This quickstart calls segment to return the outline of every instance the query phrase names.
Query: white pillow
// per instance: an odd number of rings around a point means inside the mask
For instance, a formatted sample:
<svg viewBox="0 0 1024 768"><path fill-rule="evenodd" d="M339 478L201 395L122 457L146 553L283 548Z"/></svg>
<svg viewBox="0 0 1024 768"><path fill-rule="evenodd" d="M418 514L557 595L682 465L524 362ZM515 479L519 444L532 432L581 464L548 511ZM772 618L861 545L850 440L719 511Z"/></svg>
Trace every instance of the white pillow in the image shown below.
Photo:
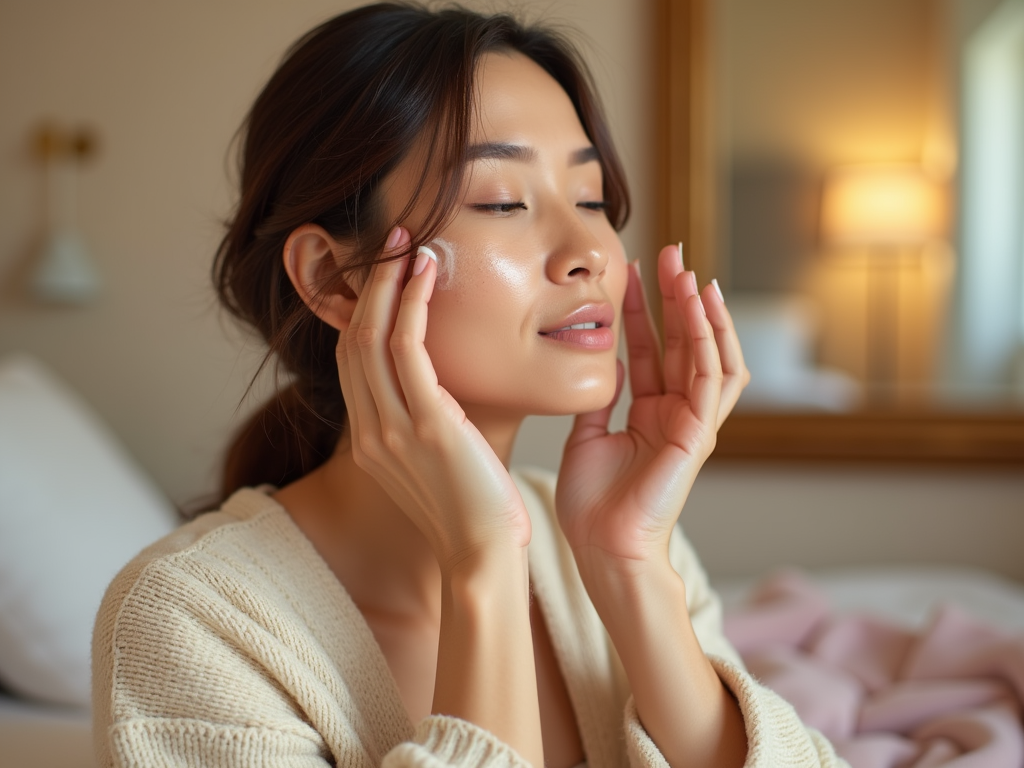
<svg viewBox="0 0 1024 768"><path fill-rule="evenodd" d="M172 531L178 521L174 509L130 458L89 406L32 358L17 356L0 361L0 685L19 695L56 704L90 706L90 643L94 619L106 587L120 568L145 546Z"/></svg>

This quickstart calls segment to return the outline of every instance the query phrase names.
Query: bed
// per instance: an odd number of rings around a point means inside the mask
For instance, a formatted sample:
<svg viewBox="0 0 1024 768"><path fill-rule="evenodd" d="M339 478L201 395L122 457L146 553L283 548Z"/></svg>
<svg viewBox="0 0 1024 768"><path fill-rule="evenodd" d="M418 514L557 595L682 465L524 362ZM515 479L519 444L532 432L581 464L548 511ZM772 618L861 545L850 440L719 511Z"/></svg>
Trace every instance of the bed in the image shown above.
<svg viewBox="0 0 1024 768"><path fill-rule="evenodd" d="M93 765L89 708L89 643L93 616L108 582L120 567L148 543L166 534L179 523L178 515L87 404L38 361L19 356L0 360L0 768L88 768ZM951 601L979 620L1016 636L1024 655L1024 586L982 571L952 568L867 568L814 573L806 577L833 615L846 616L861 612L920 632L939 605ZM740 615L749 596L759 588L753 581L724 581L716 584L730 617Z"/></svg>
<svg viewBox="0 0 1024 768"><path fill-rule="evenodd" d="M718 586L725 608L725 630L752 673L792 703L805 723L823 732L854 768L928 768L943 765L971 768L1022 768L1024 762L1024 587L979 569L914 567L858 569L809 574L789 570L767 575L754 583L725 583Z"/></svg>

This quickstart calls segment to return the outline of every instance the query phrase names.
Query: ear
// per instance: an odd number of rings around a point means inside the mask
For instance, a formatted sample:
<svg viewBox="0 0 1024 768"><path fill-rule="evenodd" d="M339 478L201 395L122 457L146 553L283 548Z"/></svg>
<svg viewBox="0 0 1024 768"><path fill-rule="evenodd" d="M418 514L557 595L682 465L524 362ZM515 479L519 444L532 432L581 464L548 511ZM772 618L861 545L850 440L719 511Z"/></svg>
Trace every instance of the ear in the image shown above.
<svg viewBox="0 0 1024 768"><path fill-rule="evenodd" d="M344 247L319 226L314 224L305 224L295 229L289 236L283 248L283 261L285 269L300 298L318 318L338 330L351 318L356 306L357 294L346 280L329 293L324 290L330 278L335 276L344 255Z"/></svg>

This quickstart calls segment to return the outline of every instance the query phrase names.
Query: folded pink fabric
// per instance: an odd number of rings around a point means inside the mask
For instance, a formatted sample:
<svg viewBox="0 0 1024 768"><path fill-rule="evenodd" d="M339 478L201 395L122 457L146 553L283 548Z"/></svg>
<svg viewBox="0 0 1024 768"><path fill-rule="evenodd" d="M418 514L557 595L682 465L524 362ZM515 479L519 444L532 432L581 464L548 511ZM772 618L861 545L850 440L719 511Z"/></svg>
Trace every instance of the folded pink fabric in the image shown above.
<svg viewBox="0 0 1024 768"><path fill-rule="evenodd" d="M942 607L924 629L915 631L867 616L837 616L830 611L826 598L800 572L788 571L767 578L752 593L747 604L726 614L724 631L743 656L751 672L789 701L807 724L831 738L839 753L855 768L1024 768L1024 635L1015 636L981 622L955 606Z"/></svg>

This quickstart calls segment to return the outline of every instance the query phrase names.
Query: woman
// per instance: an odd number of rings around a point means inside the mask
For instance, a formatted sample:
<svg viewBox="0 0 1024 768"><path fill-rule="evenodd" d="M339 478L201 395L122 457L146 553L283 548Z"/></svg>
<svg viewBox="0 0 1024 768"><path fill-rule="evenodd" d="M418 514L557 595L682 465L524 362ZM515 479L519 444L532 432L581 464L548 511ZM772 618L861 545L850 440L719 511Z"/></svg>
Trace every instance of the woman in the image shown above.
<svg viewBox="0 0 1024 768"><path fill-rule="evenodd" d="M750 678L721 634L718 604L691 549L674 526L695 477L747 377L728 312L714 287L699 293L675 246L662 249L658 264L667 343L663 362L649 321L637 267L628 265L616 232L629 214L625 181L584 69L566 43L544 30L522 27L508 17L386 4L359 9L329 21L299 41L261 94L247 120L239 207L218 253L214 277L226 307L260 331L294 383L241 431L227 460L224 505L144 552L113 582L98 617L94 653L96 739L101 765L446 765L651 766L830 765L837 761L826 741L803 728L789 707ZM506 470L518 426L527 414L578 413L558 477ZM624 376L615 356L619 332L627 335L632 401L627 432L609 435L606 425Z"/></svg>

